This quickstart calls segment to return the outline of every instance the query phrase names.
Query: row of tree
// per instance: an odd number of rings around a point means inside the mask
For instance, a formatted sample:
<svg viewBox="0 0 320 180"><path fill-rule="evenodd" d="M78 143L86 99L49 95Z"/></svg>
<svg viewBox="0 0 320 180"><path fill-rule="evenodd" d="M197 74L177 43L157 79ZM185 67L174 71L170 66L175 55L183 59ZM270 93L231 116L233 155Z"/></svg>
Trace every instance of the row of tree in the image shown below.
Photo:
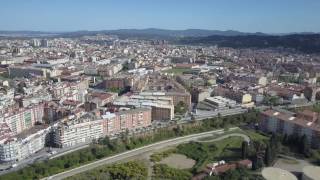
<svg viewBox="0 0 320 180"><path fill-rule="evenodd" d="M130 162L121 163L110 165L99 167L95 169L66 178L66 180L78 180L99 179L124 179L122 180L131 179L136 179L143 180L147 179L148 173L147 167L143 162L137 161L128 161Z"/></svg>
<svg viewBox="0 0 320 180"><path fill-rule="evenodd" d="M242 152L241 150L242 159L251 159L253 163L253 167L251 167L255 170L262 168L264 166L270 166L275 160L280 150L279 148L280 140L277 136L273 134L269 140L268 142L256 141L251 141L250 145L245 141L242 142Z"/></svg>
<svg viewBox="0 0 320 180"><path fill-rule="evenodd" d="M295 134L291 135L285 135L281 136L274 134L273 133L268 142L263 143L263 142L252 141L250 145L246 142L242 142L242 158L244 159L248 158L252 160L253 162L253 168L254 170L259 169L264 166L271 166L277 158L278 154L282 152L283 147L285 146L289 147L292 152L298 153L305 156L306 157L310 157L311 155L311 149L309 141L306 136L307 135L299 136Z"/></svg>

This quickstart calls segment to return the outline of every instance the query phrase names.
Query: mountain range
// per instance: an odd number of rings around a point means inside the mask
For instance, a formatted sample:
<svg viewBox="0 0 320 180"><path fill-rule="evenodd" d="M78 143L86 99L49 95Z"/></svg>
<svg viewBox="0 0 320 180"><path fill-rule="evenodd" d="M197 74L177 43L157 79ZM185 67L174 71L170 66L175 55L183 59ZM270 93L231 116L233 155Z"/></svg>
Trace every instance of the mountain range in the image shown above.
<svg viewBox="0 0 320 180"><path fill-rule="evenodd" d="M139 36L143 35L147 36L168 37L202 37L215 35L224 36L235 36L256 35L260 35L264 36L269 34L258 32L254 33L250 33L231 30L222 31L218 30L193 29L179 30L172 30L152 28L146 29L125 29L111 30L89 31L86 30L82 31L60 32L33 31L0 31L0 36L18 36L22 37L23 36L27 37L48 36L52 36L56 35L61 36L73 36L84 35L105 34L128 35L135 35ZM281 34L284 35L286 34Z"/></svg>
<svg viewBox="0 0 320 180"><path fill-rule="evenodd" d="M153 39L165 39L177 44L202 45L217 45L222 47L243 48L278 48L276 47L291 48L306 53L320 53L320 34L311 32L290 33L284 34L268 34L259 32L251 33L229 30L225 31L196 29L178 30L171 30L151 28L147 29L124 29L112 30L90 31L59 32L26 31L0 31L0 36L5 37L24 37L28 38L35 37L79 37L87 35L106 34L118 35L121 38L130 38Z"/></svg>

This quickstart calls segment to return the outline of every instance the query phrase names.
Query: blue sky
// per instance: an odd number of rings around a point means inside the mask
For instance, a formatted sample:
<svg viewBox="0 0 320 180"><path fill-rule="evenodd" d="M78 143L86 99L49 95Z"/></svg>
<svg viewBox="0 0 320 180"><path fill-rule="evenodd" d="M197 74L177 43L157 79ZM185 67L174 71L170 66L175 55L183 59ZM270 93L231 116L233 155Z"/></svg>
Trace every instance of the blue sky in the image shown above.
<svg viewBox="0 0 320 180"><path fill-rule="evenodd" d="M186 29L191 28L221 30L237 30L247 32L283 33L288 32L320 32L320 0L1 0L0 5L0 30L26 30L59 31L94 30L129 28L152 28L175 29Z"/></svg>

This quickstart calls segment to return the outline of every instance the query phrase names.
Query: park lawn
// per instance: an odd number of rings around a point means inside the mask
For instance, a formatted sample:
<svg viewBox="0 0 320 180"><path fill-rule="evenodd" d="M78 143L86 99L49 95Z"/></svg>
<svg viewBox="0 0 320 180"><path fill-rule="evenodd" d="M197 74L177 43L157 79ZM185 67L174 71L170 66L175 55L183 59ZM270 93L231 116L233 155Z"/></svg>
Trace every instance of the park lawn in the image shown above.
<svg viewBox="0 0 320 180"><path fill-rule="evenodd" d="M150 160L153 162L159 162L163 159L167 157L176 152L176 149L174 148L169 149L164 151L158 152L153 153L150 157Z"/></svg>
<svg viewBox="0 0 320 180"><path fill-rule="evenodd" d="M183 74L183 73L188 71L192 69L189 68L174 68L166 70L163 72L177 74L178 75L179 74Z"/></svg>
<svg viewBox="0 0 320 180"><path fill-rule="evenodd" d="M269 140L269 137L262 134L258 133L253 130L244 130L243 132L250 137L250 140L255 141L260 141L264 142Z"/></svg>
<svg viewBox="0 0 320 180"><path fill-rule="evenodd" d="M193 159L197 161L193 169L197 172L201 171L207 164L215 162L222 160L231 161L239 160L241 157L241 147L243 140L243 138L239 137L230 137L228 138L214 142L191 142L186 144L180 145L177 148L177 153L180 153L185 155L189 158Z"/></svg>
<svg viewBox="0 0 320 180"><path fill-rule="evenodd" d="M214 144L217 148L217 150L210 156L209 160L213 161L226 160L226 158L232 160L233 160L233 158L239 159L241 155L241 147L243 140L243 138L239 137L230 137L223 140L211 143ZM231 157L232 157L232 159L228 158ZM223 158L225 159L222 159Z"/></svg>
<svg viewBox="0 0 320 180"><path fill-rule="evenodd" d="M196 164L193 168L197 172L201 171L206 165L215 162L223 160L227 162L241 160L241 147L244 140L242 137L233 136L219 141L207 142L200 142L202 151L199 152L195 151L192 153L184 153L184 150L180 151L183 154L187 155L190 158L198 160ZM252 141L258 141L265 142L269 140L269 137L251 130L235 129L237 130L228 131L222 134L213 134L212 136L200 139L201 141L209 140L213 140L219 137L224 135L236 133L245 134L249 136ZM192 149L192 144L189 142L190 146L181 146L185 149ZM201 154L205 154L205 156L200 156ZM177 152L179 153L179 148Z"/></svg>
<svg viewBox="0 0 320 180"><path fill-rule="evenodd" d="M231 161L235 161L241 159L241 147L243 140L243 138L239 137L230 137L223 140L214 142L206 143L203 144L211 145L215 145L217 148L217 150L209 153L208 157L203 163L197 170L198 171L204 168L207 164L219 161L224 160L228 162Z"/></svg>

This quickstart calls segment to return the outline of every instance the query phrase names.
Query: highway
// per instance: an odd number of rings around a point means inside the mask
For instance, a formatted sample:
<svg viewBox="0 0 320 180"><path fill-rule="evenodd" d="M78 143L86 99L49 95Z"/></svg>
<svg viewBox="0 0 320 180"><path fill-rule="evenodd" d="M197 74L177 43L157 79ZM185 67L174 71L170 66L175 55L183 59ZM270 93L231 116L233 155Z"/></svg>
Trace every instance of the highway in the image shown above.
<svg viewBox="0 0 320 180"><path fill-rule="evenodd" d="M104 158L100 160L84 165L67 171L62 172L52 176L44 178L44 180L55 179L53 180L58 180L66 178L73 175L93 169L100 166L112 163L126 159L130 157L136 156L150 151L160 149L169 146L180 144L186 142L187 142L201 138L212 136L215 133L222 133L225 131L222 129L218 130L210 131L207 132L180 137L163 141L152 144L132 150L125 152L109 157ZM238 127L234 127L229 129L229 131L234 131L232 130L240 129ZM226 134L225 138L229 137Z"/></svg>

